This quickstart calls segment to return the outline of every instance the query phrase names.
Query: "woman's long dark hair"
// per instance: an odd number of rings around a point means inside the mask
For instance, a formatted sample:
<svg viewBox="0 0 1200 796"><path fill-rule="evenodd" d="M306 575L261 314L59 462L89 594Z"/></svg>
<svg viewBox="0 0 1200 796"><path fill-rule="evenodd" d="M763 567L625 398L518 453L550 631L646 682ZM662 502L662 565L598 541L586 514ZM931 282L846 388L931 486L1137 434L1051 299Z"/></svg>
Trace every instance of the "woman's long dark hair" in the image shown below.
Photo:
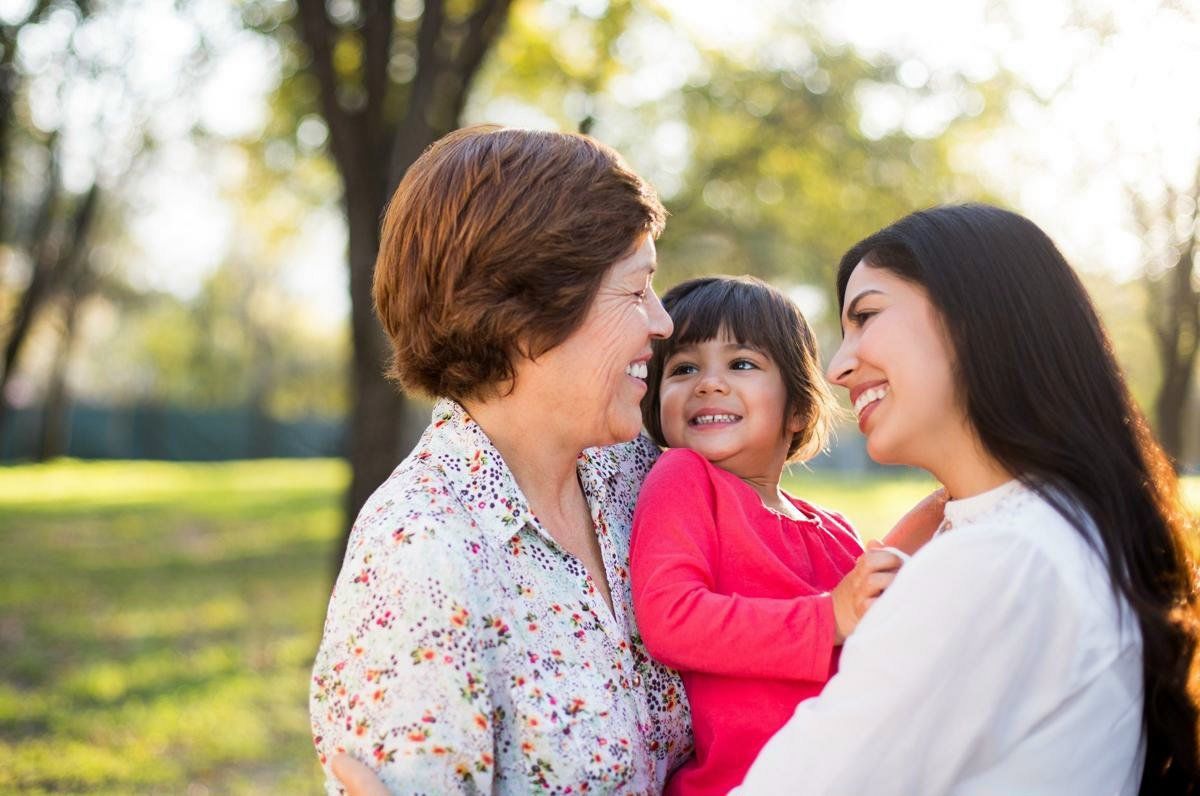
<svg viewBox="0 0 1200 796"><path fill-rule="evenodd" d="M965 398L967 414L988 453L1045 498L1094 546L1101 545L1114 590L1127 600L1139 621L1143 644L1145 764L1141 794L1200 793L1200 747L1194 673L1200 612L1197 591L1195 519L1182 508L1176 474L1130 395L1101 324L1083 286L1049 237L1029 219L985 204L941 207L914 213L858 243L841 260L837 280L839 305L844 304L847 281L861 261L922 286L941 315L956 354L956 377ZM1087 517L1096 525L1098 538L1087 532Z"/></svg>

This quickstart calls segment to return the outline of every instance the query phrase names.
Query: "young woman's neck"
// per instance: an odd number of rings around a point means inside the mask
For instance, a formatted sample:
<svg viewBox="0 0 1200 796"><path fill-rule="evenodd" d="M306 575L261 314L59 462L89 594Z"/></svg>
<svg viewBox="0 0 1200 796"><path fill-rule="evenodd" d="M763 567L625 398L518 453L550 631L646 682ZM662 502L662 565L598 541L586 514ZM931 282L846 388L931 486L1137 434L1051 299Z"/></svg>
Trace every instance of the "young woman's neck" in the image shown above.
<svg viewBox="0 0 1200 796"><path fill-rule="evenodd" d="M1015 475L1006 469L990 454L985 450L976 436L971 434L955 445L947 446L933 462L924 466L946 489L949 499L954 500L972 497L993 489L1013 479Z"/></svg>

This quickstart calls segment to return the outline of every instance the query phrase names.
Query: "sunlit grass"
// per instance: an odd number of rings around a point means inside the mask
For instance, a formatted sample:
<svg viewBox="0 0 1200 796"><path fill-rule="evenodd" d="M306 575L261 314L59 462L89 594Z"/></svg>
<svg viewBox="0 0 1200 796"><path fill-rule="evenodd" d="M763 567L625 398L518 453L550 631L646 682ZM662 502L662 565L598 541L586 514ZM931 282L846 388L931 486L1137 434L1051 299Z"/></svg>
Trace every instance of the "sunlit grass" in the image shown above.
<svg viewBox="0 0 1200 796"><path fill-rule="evenodd" d="M328 594L331 552L340 524L340 497L349 473L337 461L275 461L225 464L93 463L67 461L0 469L0 793L320 793L322 782L309 739L306 685ZM798 470L786 484L790 492L849 516L865 536L879 536L933 484L918 476L838 477ZM1193 506L1200 507L1200 477L1184 485Z"/></svg>
<svg viewBox="0 0 1200 796"><path fill-rule="evenodd" d="M218 464L64 462L0 469L0 701L0 792L177 793L207 793L319 793L322 789L307 722L307 680L320 629L331 573L330 554L340 523L340 497L348 476L343 463L332 461L282 461Z"/></svg>

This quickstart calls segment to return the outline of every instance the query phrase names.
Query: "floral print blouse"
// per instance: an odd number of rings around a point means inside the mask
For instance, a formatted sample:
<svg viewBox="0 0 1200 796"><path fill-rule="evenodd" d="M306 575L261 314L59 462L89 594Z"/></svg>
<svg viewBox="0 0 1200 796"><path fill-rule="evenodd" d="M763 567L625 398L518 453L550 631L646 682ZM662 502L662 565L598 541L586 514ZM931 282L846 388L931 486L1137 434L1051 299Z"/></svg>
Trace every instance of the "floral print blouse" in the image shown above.
<svg viewBox="0 0 1200 796"><path fill-rule="evenodd" d="M537 520L496 448L460 405L444 399L434 407L433 421L411 454L365 504L357 520L331 600L311 683L310 706L314 739L331 794L342 791L328 770L328 758L343 750L375 767L392 793L641 794L660 792L667 775L691 750L689 711L678 675L649 658L634 623L629 576L629 537L632 513L641 482L658 452L648 440L583 451L577 467L599 540L613 603L611 612L582 563L555 542Z"/></svg>

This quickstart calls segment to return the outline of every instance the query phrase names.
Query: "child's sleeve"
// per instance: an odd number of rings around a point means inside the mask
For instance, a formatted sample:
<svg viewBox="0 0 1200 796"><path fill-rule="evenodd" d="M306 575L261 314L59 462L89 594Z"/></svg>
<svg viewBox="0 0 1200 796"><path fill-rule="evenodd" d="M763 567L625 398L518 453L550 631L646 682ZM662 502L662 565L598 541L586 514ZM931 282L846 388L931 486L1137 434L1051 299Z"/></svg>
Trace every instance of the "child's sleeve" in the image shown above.
<svg viewBox="0 0 1200 796"><path fill-rule="evenodd" d="M835 623L831 597L828 593L783 599L752 597L714 592L719 553L713 486L704 465L693 452L669 450L646 478L635 512L631 548L631 580L638 627L649 653L662 663L681 670L702 671L720 675L822 681L829 678L834 647Z"/></svg>

